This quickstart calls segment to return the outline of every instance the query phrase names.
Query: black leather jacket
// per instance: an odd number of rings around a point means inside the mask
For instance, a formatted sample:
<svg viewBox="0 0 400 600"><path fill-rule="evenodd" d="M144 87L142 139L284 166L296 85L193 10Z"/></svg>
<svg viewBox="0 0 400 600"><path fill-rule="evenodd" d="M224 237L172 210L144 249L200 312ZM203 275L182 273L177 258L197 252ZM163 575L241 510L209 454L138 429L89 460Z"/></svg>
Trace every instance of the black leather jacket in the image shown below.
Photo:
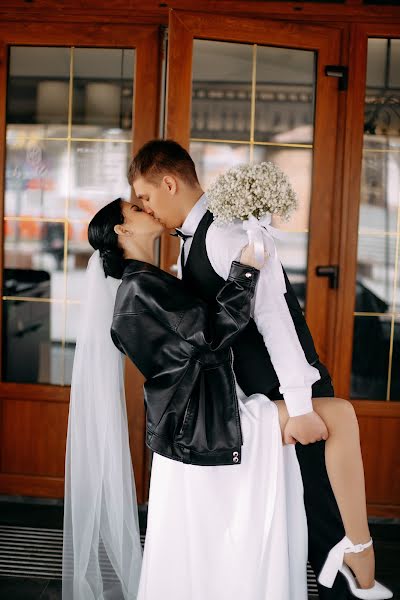
<svg viewBox="0 0 400 600"><path fill-rule="evenodd" d="M128 259L116 297L111 333L114 344L133 361L145 377L144 394L146 410L146 443L153 451L172 459L198 465L224 465L241 463L242 438L239 409L232 366L232 342L250 320L250 307L259 273L257 269L233 261L228 279L216 298L216 305L212 307L189 292L181 280L148 263Z"/></svg>

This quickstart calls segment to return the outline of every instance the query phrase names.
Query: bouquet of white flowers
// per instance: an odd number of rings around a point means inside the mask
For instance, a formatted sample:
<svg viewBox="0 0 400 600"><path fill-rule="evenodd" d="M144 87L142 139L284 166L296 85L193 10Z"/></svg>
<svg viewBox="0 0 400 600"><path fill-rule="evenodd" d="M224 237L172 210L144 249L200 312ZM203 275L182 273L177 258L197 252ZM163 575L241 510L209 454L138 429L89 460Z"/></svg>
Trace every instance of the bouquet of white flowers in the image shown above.
<svg viewBox="0 0 400 600"><path fill-rule="evenodd" d="M241 165L230 169L219 176L207 191L207 201L208 209L214 214L214 221L218 226L228 225L236 220L242 221L244 229L247 233L249 244L254 244L254 252L257 263L263 266L265 256L272 258L269 262L272 273L282 293L287 292L283 272L277 254L274 238L286 239L286 234L271 225L271 214L280 215L283 221L288 221L291 213L297 208L298 202L296 194L287 177L277 166L270 162L263 162L255 165Z"/></svg>
<svg viewBox="0 0 400 600"><path fill-rule="evenodd" d="M277 214L285 221L289 220L289 216L298 206L297 196L287 177L277 166L270 162L263 162L259 164L243 165L231 168L219 176L207 191L208 209L213 213L216 224L225 224L231 222L235 219L246 220L252 216L259 220L267 214Z"/></svg>

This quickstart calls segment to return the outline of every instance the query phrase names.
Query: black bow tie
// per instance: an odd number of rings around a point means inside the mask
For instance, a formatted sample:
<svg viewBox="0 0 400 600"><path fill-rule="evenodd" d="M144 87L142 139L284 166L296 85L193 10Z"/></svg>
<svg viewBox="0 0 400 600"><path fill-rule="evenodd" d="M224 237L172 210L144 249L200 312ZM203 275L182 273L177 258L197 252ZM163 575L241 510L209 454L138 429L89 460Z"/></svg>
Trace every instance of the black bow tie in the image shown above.
<svg viewBox="0 0 400 600"><path fill-rule="evenodd" d="M178 237L178 236L182 238L184 242L189 238L193 237L193 235L184 234L181 230L177 229L175 229L175 233L171 233L172 236Z"/></svg>

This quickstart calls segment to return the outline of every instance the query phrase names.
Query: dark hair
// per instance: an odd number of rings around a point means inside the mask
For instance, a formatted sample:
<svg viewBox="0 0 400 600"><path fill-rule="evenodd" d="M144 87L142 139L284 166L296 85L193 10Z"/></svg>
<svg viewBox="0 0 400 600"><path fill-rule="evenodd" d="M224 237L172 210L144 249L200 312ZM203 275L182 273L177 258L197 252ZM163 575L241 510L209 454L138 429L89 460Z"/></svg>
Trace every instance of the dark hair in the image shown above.
<svg viewBox="0 0 400 600"><path fill-rule="evenodd" d="M88 239L90 244L95 250L99 249L102 260L105 275L120 279L125 267L125 262L123 249L118 244L118 236L114 230L115 224L124 224L124 216L122 210L121 198L117 198L100 209L93 217L88 226Z"/></svg>
<svg viewBox="0 0 400 600"><path fill-rule="evenodd" d="M140 149L134 157L129 167L128 174L128 180L131 186L137 177L144 176L158 184L160 176L167 173L171 173L179 177L190 185L195 186L199 183L194 163L188 152L179 144L173 140L168 139L164 140L156 139L148 142Z"/></svg>

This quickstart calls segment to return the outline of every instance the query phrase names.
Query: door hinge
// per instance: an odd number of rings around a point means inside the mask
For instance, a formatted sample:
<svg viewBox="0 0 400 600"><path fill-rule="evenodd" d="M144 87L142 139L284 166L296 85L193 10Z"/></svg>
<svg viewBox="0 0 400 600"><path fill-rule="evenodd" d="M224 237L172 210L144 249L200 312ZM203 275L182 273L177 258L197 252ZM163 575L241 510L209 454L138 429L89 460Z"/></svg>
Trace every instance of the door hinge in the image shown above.
<svg viewBox="0 0 400 600"><path fill-rule="evenodd" d="M326 65L325 68L325 75L327 76L334 77L338 78L338 88L341 92L348 89L348 67L339 65Z"/></svg>

